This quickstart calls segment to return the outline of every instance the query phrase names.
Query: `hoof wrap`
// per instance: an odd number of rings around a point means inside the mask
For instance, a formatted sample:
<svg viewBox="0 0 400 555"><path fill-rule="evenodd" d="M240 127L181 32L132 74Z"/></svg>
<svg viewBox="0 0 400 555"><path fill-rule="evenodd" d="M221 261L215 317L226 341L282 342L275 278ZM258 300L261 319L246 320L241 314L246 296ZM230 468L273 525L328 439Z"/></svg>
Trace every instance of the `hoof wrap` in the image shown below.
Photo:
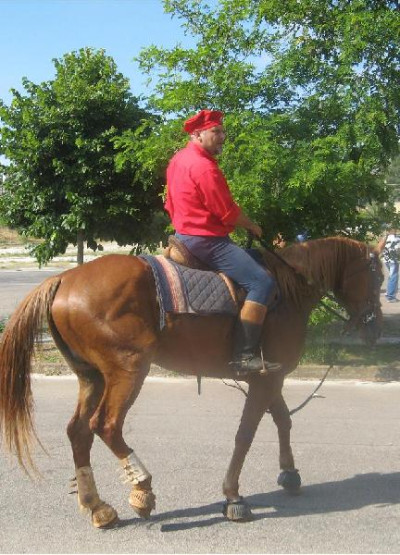
<svg viewBox="0 0 400 555"><path fill-rule="evenodd" d="M299 492L301 484L301 478L297 469L290 471L286 470L281 472L278 478L277 482L279 486L281 486L287 491L292 494L295 494Z"/></svg>
<svg viewBox="0 0 400 555"><path fill-rule="evenodd" d="M246 522L251 520L254 518L249 505L242 497L235 501L231 501L227 500L224 504L223 509L223 515L229 520L237 522Z"/></svg>
<svg viewBox="0 0 400 555"><path fill-rule="evenodd" d="M155 501L156 497L151 490L132 489L129 499L129 503L135 511L141 518L148 519L150 516L152 510L155 509Z"/></svg>

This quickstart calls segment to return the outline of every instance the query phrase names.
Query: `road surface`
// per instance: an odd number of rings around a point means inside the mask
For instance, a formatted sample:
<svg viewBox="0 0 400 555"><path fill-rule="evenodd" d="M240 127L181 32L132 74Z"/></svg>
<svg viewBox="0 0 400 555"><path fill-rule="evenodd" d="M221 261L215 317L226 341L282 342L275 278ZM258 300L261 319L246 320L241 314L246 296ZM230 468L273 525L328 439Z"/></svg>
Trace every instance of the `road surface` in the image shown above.
<svg viewBox="0 0 400 555"><path fill-rule="evenodd" d="M34 378L37 430L50 456L37 451L36 460L44 478L38 482L31 482L16 465L0 452L0 552L13 553L376 553L400 553L400 457L399 410L400 384L392 383L331 382L323 385L318 397L293 417L293 449L303 482L302 496L290 497L276 485L278 451L276 429L268 415L262 421L241 476L241 492L253 506L255 521L244 524L228 523L221 514L221 483L229 461L244 399L241 393L216 381L204 380L202 396L197 395L196 381L192 379L152 380L146 382L138 401L128 415L125 436L152 473L157 505L155 513L149 521L138 520L128 505L128 487L118 479L116 460L99 440L95 441L92 461L100 495L118 510L122 526L109 532L92 529L89 517L78 512L76 496L68 495L68 479L73 476L73 464L65 429L75 405L77 385L75 378ZM313 383L288 380L285 392L289 407L297 406L311 391Z"/></svg>

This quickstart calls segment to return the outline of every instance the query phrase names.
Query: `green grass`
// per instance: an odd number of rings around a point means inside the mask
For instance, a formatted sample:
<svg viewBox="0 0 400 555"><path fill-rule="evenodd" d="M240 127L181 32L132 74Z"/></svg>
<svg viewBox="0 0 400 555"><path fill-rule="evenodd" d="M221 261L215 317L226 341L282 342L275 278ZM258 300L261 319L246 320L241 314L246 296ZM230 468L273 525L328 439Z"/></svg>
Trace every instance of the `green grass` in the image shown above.
<svg viewBox="0 0 400 555"><path fill-rule="evenodd" d="M325 365L332 364L335 366L353 366L357 367L364 366L397 367L400 363L400 345L378 344L375 348L369 349L362 345L341 345L337 343L330 344L307 344L305 353L300 362L303 365ZM52 375L62 374L68 371L67 364L53 342L49 342L42 345L37 351L35 355L35 362L34 367L36 372ZM160 370L165 376L165 371ZM176 375L176 373L171 373L171 375Z"/></svg>
<svg viewBox="0 0 400 555"><path fill-rule="evenodd" d="M26 244L26 239L20 236L16 231L12 230L5 226L0 225L0 246L20 246Z"/></svg>
<svg viewBox="0 0 400 555"><path fill-rule="evenodd" d="M352 330L349 341L342 341L343 324L340 320L332 318L328 321L322 321L308 326L304 355L301 360L301 364L316 364L321 365L332 364L336 366L400 366L400 344L392 344L378 340L377 344L372 348L362 344L359 340L359 333ZM399 337L400 321L400 315L391 314L384 317L382 334L384 338L394 338Z"/></svg>
<svg viewBox="0 0 400 555"><path fill-rule="evenodd" d="M42 374L49 376L64 375L71 372L65 360L62 356L60 352L52 341L40 345L36 347L33 363L33 371ZM153 376L172 377L176 377L180 375L177 372L169 371L157 366L153 365L149 374Z"/></svg>
<svg viewBox="0 0 400 555"><path fill-rule="evenodd" d="M333 343L331 344L308 344L301 360L301 364L333 364L336 366L377 366L400 365L400 345L384 344L380 345L379 343L373 348L368 348L363 345L342 345Z"/></svg>
<svg viewBox="0 0 400 555"><path fill-rule="evenodd" d="M352 366L369 366L396 367L400 366L400 344L377 344L373 349L360 344L342 345L337 339L337 334L333 336L327 333L325 327L325 337L322 341L323 333L317 333L315 329L311 329L306 342L305 351L300 363L302 365L317 365ZM42 344L37 347L35 354L34 368L36 372L48 374L59 374L68 372L67 364L54 343L50 341ZM3 331L8 319L8 317L0 319L0 333Z"/></svg>

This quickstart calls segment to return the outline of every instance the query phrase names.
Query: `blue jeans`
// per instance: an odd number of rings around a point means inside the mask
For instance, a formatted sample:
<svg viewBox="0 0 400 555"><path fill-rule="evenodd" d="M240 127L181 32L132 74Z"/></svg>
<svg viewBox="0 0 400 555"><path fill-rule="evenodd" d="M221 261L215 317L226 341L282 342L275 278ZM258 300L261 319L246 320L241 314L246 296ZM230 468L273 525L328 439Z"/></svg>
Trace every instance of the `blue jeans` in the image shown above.
<svg viewBox="0 0 400 555"><path fill-rule="evenodd" d="M385 263L387 268L389 272L389 277L388 277L386 293L385 295L388 300L396 299L397 294L398 290L399 272L399 261L390 261Z"/></svg>
<svg viewBox="0 0 400 555"><path fill-rule="evenodd" d="M240 286L244 288L247 293L246 299L266 306L272 301L277 289L275 279L244 250L237 245L228 237L201 236L185 235L176 233L176 237L183 243L193 255L216 271L221 271L234 281Z"/></svg>

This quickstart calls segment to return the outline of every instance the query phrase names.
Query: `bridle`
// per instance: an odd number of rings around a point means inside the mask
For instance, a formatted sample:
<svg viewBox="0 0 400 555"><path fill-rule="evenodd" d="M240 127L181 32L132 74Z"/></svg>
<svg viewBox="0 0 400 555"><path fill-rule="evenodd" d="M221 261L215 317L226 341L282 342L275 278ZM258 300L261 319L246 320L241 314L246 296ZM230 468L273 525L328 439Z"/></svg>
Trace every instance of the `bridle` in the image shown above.
<svg viewBox="0 0 400 555"><path fill-rule="evenodd" d="M381 280L378 269L378 255L374 252L369 252L366 262L370 274L369 285L369 289L366 304L361 310L347 318L321 299L319 303L323 308L332 313L346 323L344 333L348 333L352 329L357 328L361 325L368 326L375 323L380 306L379 295ZM299 272L275 251L271 249L261 238L257 239L264 248L266 250L297 274ZM336 297L326 293L322 295L337 303ZM365 267L362 267L349 276L348 278L364 271ZM247 247L251 246L251 240L252 238L249 234Z"/></svg>
<svg viewBox="0 0 400 555"><path fill-rule="evenodd" d="M377 315L380 307L379 294L381 283L381 276L379 271L378 256L375 252L370 252L366 263L369 274L368 287L369 291L367 296L366 305L353 315L349 315L349 319L344 317L321 300L320 302L326 309L332 312L346 323L345 332L347 332L362 325L367 326L374 324L377 319ZM348 278L353 276L365 270L365 266L348 276ZM333 298L327 295L331 299L336 300L333 296Z"/></svg>

